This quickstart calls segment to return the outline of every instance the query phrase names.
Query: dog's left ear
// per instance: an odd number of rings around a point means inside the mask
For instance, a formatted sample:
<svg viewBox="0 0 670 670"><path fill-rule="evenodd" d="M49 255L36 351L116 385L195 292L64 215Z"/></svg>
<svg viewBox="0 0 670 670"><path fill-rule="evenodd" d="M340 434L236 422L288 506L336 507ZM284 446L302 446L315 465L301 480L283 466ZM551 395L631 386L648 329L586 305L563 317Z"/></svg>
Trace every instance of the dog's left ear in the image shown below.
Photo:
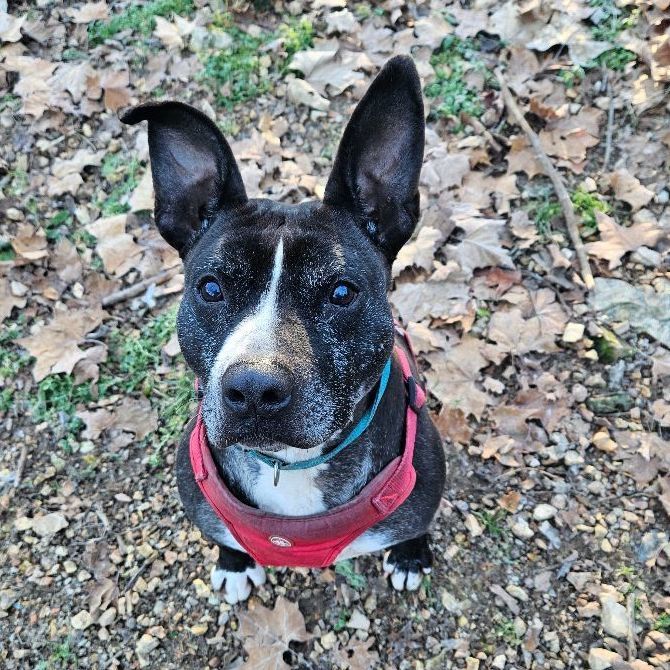
<svg viewBox="0 0 670 670"><path fill-rule="evenodd" d="M325 190L324 203L348 209L354 213L365 230L382 250L390 263L411 235L419 218L419 176L423 158L425 125L420 80L412 58L398 56L388 61L375 79L355 110L346 128L338 150L333 169Z"/></svg>

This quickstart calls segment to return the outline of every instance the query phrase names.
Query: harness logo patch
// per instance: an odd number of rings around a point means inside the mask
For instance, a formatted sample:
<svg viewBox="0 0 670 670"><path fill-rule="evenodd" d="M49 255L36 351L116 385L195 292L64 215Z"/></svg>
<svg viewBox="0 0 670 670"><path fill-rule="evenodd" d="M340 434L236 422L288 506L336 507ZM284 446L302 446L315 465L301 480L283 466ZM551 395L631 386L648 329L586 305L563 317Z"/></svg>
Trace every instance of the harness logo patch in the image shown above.
<svg viewBox="0 0 670 670"><path fill-rule="evenodd" d="M279 547L283 547L287 548L292 546L292 542L288 539L277 535L269 536L269 541L274 545Z"/></svg>

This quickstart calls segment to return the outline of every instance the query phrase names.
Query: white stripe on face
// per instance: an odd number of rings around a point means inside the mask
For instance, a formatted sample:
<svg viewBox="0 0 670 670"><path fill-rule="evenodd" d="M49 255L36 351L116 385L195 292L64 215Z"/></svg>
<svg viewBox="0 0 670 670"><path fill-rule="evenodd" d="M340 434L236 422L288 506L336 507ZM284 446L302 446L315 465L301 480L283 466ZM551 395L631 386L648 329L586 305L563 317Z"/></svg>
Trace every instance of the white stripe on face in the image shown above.
<svg viewBox="0 0 670 670"><path fill-rule="evenodd" d="M283 256L283 241L281 237L275 253L272 275L268 287L262 296L255 310L238 324L225 340L216 358L212 371L212 379L220 379L231 364L243 359L251 354L254 358L270 356L275 352L276 344L276 334L278 323L278 297L277 293L282 270Z"/></svg>

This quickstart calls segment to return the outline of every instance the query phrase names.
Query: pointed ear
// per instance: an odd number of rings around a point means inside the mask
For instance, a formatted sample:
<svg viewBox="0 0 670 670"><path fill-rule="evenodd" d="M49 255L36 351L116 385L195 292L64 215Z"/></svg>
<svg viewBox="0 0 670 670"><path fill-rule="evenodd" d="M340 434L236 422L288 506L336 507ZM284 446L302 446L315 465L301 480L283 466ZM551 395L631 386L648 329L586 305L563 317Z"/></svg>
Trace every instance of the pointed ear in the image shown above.
<svg viewBox="0 0 670 670"><path fill-rule="evenodd" d="M242 204L248 200L236 162L228 144L214 122L197 109L183 103L170 101L139 105L121 115L122 122L132 125L144 120L149 122L148 137L155 196L155 217L159 231L169 244L178 250L182 256L210 217L219 209Z"/></svg>
<svg viewBox="0 0 670 670"><path fill-rule="evenodd" d="M411 236L419 216L419 175L423 158L425 125L420 80L415 66L410 57L395 57L386 63L356 108L345 130L325 192L324 203L347 208L355 213L363 227L385 254L391 263L402 246Z"/></svg>

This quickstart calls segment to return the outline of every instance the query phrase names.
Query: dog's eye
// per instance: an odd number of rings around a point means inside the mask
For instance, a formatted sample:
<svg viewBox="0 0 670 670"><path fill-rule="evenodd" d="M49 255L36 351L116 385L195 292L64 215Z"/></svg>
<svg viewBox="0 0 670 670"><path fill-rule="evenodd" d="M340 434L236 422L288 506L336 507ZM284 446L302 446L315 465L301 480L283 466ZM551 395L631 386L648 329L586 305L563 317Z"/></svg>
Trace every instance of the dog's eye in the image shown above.
<svg viewBox="0 0 670 670"><path fill-rule="evenodd" d="M212 278L208 278L201 282L199 291L203 299L208 302L216 302L223 299L223 294L220 286L218 282Z"/></svg>
<svg viewBox="0 0 670 670"><path fill-rule="evenodd" d="M358 291L350 284L346 282L339 282L332 289L330 297L330 302L338 306L346 306L352 303L358 294Z"/></svg>

